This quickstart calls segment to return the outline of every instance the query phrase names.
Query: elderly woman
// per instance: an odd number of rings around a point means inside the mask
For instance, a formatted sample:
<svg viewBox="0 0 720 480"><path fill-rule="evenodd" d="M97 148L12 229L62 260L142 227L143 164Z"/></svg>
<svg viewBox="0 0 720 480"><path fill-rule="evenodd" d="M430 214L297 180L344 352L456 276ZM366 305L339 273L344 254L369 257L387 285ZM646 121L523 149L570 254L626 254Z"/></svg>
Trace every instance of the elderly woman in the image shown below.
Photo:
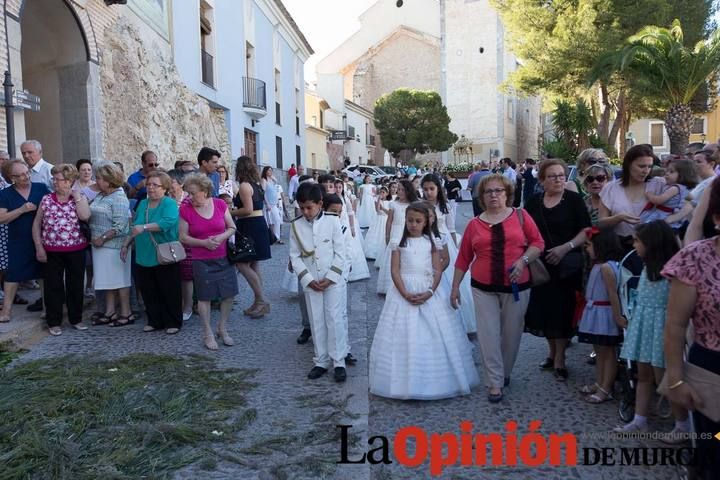
<svg viewBox="0 0 720 480"><path fill-rule="evenodd" d="M509 384L511 374L517 355L523 330L523 320L530 296L530 276L528 265L538 258L544 246L543 240L531 216L522 210L512 208L514 185L500 173L482 177L479 184L479 203L484 212L469 222L463 235L455 267L451 296L452 307L457 308L459 303L471 301L460 297L460 284L467 270L471 268L471 282L476 315L478 339L482 356L489 401L495 403L500 402L503 397L502 388ZM517 296L512 292L517 285Z"/></svg>
<svg viewBox="0 0 720 480"><path fill-rule="evenodd" d="M176 334L182 326L182 319L180 263L162 265L157 262L156 245L178 240L178 207L176 202L166 194L171 187L171 179L167 173L159 171L151 171L145 178L145 187L147 191L147 197L139 202L136 212L132 228L124 243L120 253L123 261L127 261L129 244L135 243L136 283L144 301L148 322L144 328L145 332L164 329L167 334Z"/></svg>
<svg viewBox="0 0 720 480"><path fill-rule="evenodd" d="M599 163L595 163L587 167L583 172L583 189L586 193L584 200L593 226L597 225L599 221L599 215L601 202L600 193L604 187L612 178L612 170L607 164Z"/></svg>
<svg viewBox="0 0 720 480"><path fill-rule="evenodd" d="M12 182L12 186L0 191L0 224L8 224L8 266L5 276L3 309L0 318L0 323L10 322L13 302L20 282L41 278L41 268L36 259L36 253L32 237L32 228L35 212L42 198L51 192L44 183L31 182L29 170L26 164L20 160L11 160L4 163L2 174L4 178Z"/></svg>
<svg viewBox="0 0 720 480"><path fill-rule="evenodd" d="M567 379L568 373L565 363L565 351L569 339L574 335L573 320L576 304L576 292L581 290L584 259L581 249L586 239L585 229L591 226L591 220L582 197L577 193L566 189L567 165L559 158L542 161L537 177L543 186L544 192L533 197L527 202L525 208L538 226L543 238L545 247L542 260L550 274L550 281L546 284L534 287L531 292L529 305L525 317L525 331L547 339L549 347L548 357L540 365L541 369L553 369L558 380L563 381Z"/></svg>
<svg viewBox="0 0 720 480"><path fill-rule="evenodd" d="M666 379L669 390L668 398L693 412L693 421L696 433L705 435L698 440L696 452L698 463L703 472L696 478L707 479L716 478L720 468L720 443L712 437L720 430L720 422L713 421L704 414L710 402L717 402L717 395L710 401L702 402L697 384L693 385L686 376L686 370L683 366L683 354L688 324L693 323L693 343L688 353L687 362L706 371L711 380L703 388L709 391L718 391L720 384L717 380L720 373L720 309L716 306L720 289L720 236L716 236L720 228L720 180L712 184L708 199L708 213L711 217L716 235L690 244L677 253L665 266L662 273L671 281L665 328L664 347L666 358Z"/></svg>
<svg viewBox="0 0 720 480"><path fill-rule="evenodd" d="M598 227L603 228L612 228L619 237L624 248L628 252L633 249L633 226L640 222L640 216L647 205L648 201L645 193L660 194L664 184L664 179L658 177L648 178L652 170L654 159L654 155L650 146L642 144L631 147L626 153L623 161L621 178L610 182L603 188L600 194L599 216Z"/></svg>
<svg viewBox="0 0 720 480"><path fill-rule="evenodd" d="M91 215L88 202L84 195L72 187L78 176L78 170L71 164L60 164L52 167L51 172L55 192L45 195L40 203L32 228L37 260L44 265L43 271L46 318L50 333L55 336L62 334L61 325L63 317L63 306L67 306L69 323L79 330L88 329L82 323L83 297L83 287L85 268L85 257L88 241L81 230L79 221L87 221Z"/></svg>
<svg viewBox="0 0 720 480"><path fill-rule="evenodd" d="M211 350L217 350L218 346L210 323L211 301L217 298L221 299L220 310L220 317L217 334L228 347L234 345L234 340L229 336L226 327L232 307L232 303L239 290L235 270L227 259L227 240L235 233L235 226L226 203L221 199L213 198L214 185L207 176L200 174L186 176L184 187L191 200L180 205L179 237L181 242L189 248L192 259L194 286L198 301L198 312L204 326L204 345Z"/></svg>
<svg viewBox="0 0 720 480"><path fill-rule="evenodd" d="M123 189L124 178L120 169L112 163L102 163L96 167L96 182L100 192L90 204L91 215L89 222L91 233L92 255L95 277L95 289L104 291L105 313L93 319L93 325L109 325L113 327L125 326L134 323L136 319L130 309L131 264L120 259L120 251L128 234L129 220L129 201ZM119 314L116 309L116 303L119 303Z"/></svg>
<svg viewBox="0 0 720 480"><path fill-rule="evenodd" d="M2 283L8 264L8 251L7 247L8 239L8 226L5 224L0 224L0 284ZM0 190L3 190L11 185L2 175L2 168L5 163L10 160L9 155L6 151L0 151ZM0 290L0 303L3 302L4 295ZM24 301L26 305L28 301Z"/></svg>
<svg viewBox="0 0 720 480"><path fill-rule="evenodd" d="M238 232L247 236L254 242L255 250L255 255L235 265L253 290L254 300L253 304L242 312L252 318L260 318L270 313L270 305L267 301L264 293L259 262L271 258L269 229L263 213L264 197L257 168L254 162L247 156L242 156L237 159L235 178L239 185L239 190L233 201L234 208L231 213L235 221Z"/></svg>

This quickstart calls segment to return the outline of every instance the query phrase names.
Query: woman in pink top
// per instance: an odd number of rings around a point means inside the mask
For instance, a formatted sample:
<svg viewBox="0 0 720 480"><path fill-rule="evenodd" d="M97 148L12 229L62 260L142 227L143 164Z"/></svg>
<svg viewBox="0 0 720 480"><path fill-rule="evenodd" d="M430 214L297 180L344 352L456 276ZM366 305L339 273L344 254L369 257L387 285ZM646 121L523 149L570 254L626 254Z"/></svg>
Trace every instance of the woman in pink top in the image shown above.
<svg viewBox="0 0 720 480"><path fill-rule="evenodd" d="M225 202L212 196L214 186L206 175L189 175L184 182L184 187L191 201L182 204L180 208L179 235L180 241L189 248L193 266L193 280L198 303L198 312L204 327L204 345L211 350L217 350L218 346L210 322L211 301L216 298L221 298L221 313L217 333L225 345L231 346L235 343L226 330L226 324L230 314L233 300L238 291L238 285L235 270L226 257L226 242L235 233L235 227Z"/></svg>
<svg viewBox="0 0 720 480"><path fill-rule="evenodd" d="M524 326L524 317L530 296L530 277L528 264L539 257L544 248L544 242L531 216L522 210L512 208L514 185L504 175L494 174L483 177L478 184L479 202L483 213L468 224L463 235L455 267L451 299L454 309L462 301L471 301L460 297L460 284L467 270L471 268L471 282L476 315L478 338L484 366L486 383L489 389L488 400L495 404L503 399L502 388L508 385L512 369L516 359Z"/></svg>
<svg viewBox="0 0 720 480"><path fill-rule="evenodd" d="M91 215L87 198L77 190L72 190L73 183L78 177L78 170L72 164L61 164L53 166L51 173L55 192L45 195L41 201L32 226L32 235L35 246L37 260L43 264L44 287L44 299L46 310L46 318L50 333L56 336L62 333L60 326L63 318L63 306L67 305L69 323L79 330L88 329L81 323L84 297L83 287L88 240L83 234L80 228L80 221L87 221Z"/></svg>
<svg viewBox="0 0 720 480"><path fill-rule="evenodd" d="M691 243L678 252L664 267L662 274L670 280L670 288L665 327L664 345L666 360L666 374L670 400L693 412L693 421L696 433L705 435L698 440L696 452L698 463L703 471L697 478L705 479L716 478L720 468L720 443L713 436L720 431L720 422L714 422L700 411L706 411L696 391L684 381L683 354L688 323L692 323L694 339L687 356L688 362L715 374L714 380L720 375L720 309L717 302L720 297L720 236L716 236ZM708 213L711 217L715 232L720 232L720 182L715 181L709 194ZM716 391L720 386L716 383L707 387Z"/></svg>

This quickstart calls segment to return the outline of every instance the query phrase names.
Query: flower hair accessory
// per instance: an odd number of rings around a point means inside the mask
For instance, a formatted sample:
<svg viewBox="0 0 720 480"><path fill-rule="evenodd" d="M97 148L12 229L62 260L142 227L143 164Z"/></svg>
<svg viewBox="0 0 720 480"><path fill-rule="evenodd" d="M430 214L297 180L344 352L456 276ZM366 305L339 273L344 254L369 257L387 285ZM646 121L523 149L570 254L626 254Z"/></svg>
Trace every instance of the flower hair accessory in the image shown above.
<svg viewBox="0 0 720 480"><path fill-rule="evenodd" d="M589 240L591 240L594 236L598 235L601 231L598 227L592 227L586 229L585 232L588 239Z"/></svg>

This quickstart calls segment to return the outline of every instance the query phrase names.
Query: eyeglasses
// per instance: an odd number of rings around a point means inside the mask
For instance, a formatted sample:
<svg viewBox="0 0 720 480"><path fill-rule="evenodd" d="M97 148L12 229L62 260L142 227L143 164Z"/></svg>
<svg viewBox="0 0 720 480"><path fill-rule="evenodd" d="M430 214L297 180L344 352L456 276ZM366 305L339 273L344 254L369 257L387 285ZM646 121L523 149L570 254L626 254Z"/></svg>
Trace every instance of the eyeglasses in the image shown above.
<svg viewBox="0 0 720 480"><path fill-rule="evenodd" d="M601 183L606 181L608 176L604 175L598 175L596 176L586 176L585 179L585 183L592 183L596 181Z"/></svg>
<svg viewBox="0 0 720 480"><path fill-rule="evenodd" d="M18 178L29 177L30 175L30 173L28 172L24 172L19 174L9 176L12 178Z"/></svg>
<svg viewBox="0 0 720 480"><path fill-rule="evenodd" d="M159 163L147 163L146 166L149 167L158 167L159 165Z"/></svg>
<svg viewBox="0 0 720 480"><path fill-rule="evenodd" d="M68 179L64 178L57 178L53 177L52 180L52 182L57 183L66 181L70 181Z"/></svg>
<svg viewBox="0 0 720 480"><path fill-rule="evenodd" d="M484 193L482 194L491 196L494 195L499 195L506 192L504 188L496 188L494 189L487 189L482 192Z"/></svg>
<svg viewBox="0 0 720 480"><path fill-rule="evenodd" d="M146 186L146 188L161 188L162 186L161 184L157 183L147 183Z"/></svg>
<svg viewBox="0 0 720 480"><path fill-rule="evenodd" d="M566 176L565 174L560 174L556 175L546 175L545 178L551 180L555 181L559 180L563 180L567 177Z"/></svg>

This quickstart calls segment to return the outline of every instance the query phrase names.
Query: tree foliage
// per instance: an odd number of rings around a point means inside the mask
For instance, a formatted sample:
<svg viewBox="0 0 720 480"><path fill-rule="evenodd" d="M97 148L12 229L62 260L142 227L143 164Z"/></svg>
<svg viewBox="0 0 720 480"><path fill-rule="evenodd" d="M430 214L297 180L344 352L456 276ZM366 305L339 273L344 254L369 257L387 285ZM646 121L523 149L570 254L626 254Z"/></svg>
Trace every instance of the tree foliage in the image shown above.
<svg viewBox="0 0 720 480"><path fill-rule="evenodd" d="M448 150L459 137L449 130L450 117L437 92L406 89L401 88L382 96L376 101L374 109L374 122L384 145L395 157L403 150L411 150L414 154Z"/></svg>
<svg viewBox="0 0 720 480"><path fill-rule="evenodd" d="M665 123L671 142L671 153L682 153L687 145L689 138L693 112L691 105L698 93L707 91L707 85L712 84L720 72L720 30L715 30L707 40L701 40L691 47L686 46L684 34L680 21L675 19L670 28L647 26L628 39L626 45L614 52L610 52L601 58L591 75L597 78L605 75L605 71L616 71L628 78L632 78L637 94L642 96L652 105L665 115Z"/></svg>
<svg viewBox="0 0 720 480"><path fill-rule="evenodd" d="M590 104L597 122L598 135L609 145L613 145L619 132L629 124L631 114L643 115L652 109L645 102L646 96L638 94L632 80L611 70L591 87L587 82L588 76L595 66L597 59L622 47L628 37L647 25L668 25L675 17L686 23L685 39L694 43L705 37L711 25L709 21L717 6L716 0L489 0L499 11L508 34L512 51L522 62L519 68L509 76L507 84L518 91L528 94L543 94L551 100L564 99L574 102L577 97L585 98Z"/></svg>

